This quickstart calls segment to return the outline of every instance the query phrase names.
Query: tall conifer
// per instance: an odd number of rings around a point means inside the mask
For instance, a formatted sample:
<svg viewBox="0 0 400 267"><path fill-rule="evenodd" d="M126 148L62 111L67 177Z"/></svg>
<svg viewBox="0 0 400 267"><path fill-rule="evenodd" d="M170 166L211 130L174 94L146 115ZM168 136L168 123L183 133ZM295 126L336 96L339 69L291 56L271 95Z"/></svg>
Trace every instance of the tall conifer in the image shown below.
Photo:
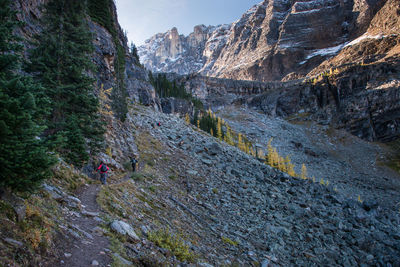
<svg viewBox="0 0 400 267"><path fill-rule="evenodd" d="M35 188L42 180L50 175L49 169L55 161L47 152L44 144L42 140L39 136L43 128L39 127L36 122L39 118L41 113L44 109L39 110L36 104L47 102L43 99L42 88L32 82L32 80L19 74L20 63L21 59L20 53L22 48L18 43L19 38L14 35L13 32L18 23L15 18L16 13L10 10L10 0L0 0L0 114L0 187L8 187L20 191L25 191Z"/></svg>
<svg viewBox="0 0 400 267"><path fill-rule="evenodd" d="M46 93L51 99L51 113L47 118L48 129L45 133L51 148L65 156L68 161L77 165L82 165L89 157L88 151L100 146L104 130L98 115L98 100L93 94L93 87L94 80L88 74L92 69L92 64L90 58L93 52L92 35L89 30L86 18L86 1L76 0L51 0L45 7L45 13L43 17L44 28L41 34L37 37L38 41L37 47L32 51L30 69L34 76L46 89Z"/></svg>

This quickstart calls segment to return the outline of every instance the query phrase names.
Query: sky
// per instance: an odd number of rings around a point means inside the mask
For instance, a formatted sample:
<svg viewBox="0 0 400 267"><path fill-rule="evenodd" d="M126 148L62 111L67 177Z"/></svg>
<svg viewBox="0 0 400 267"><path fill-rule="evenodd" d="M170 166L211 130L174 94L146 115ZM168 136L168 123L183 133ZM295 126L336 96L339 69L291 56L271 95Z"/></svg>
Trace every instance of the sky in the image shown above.
<svg viewBox="0 0 400 267"><path fill-rule="evenodd" d="M193 31L194 26L201 24L208 25L215 25L228 23L232 23L241 17L241 15L254 5L262 1L260 0L143 0L116 0L117 9L119 22L123 29L127 32L129 43L132 42L139 46L143 44L145 40L158 33L163 33L174 27L177 27L179 34L187 35Z"/></svg>

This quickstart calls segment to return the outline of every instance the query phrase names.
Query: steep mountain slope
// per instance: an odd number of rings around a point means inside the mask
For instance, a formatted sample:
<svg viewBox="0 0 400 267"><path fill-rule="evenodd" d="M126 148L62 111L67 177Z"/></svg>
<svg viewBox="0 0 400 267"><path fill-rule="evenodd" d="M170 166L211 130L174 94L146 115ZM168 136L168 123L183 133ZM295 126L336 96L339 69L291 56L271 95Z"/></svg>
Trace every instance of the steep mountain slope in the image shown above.
<svg viewBox="0 0 400 267"><path fill-rule="evenodd" d="M200 71L203 75L228 78L240 80L255 80L262 81L279 80L291 73L292 78L304 75L327 58L337 53L344 45L365 32L372 18L385 1L335 1L329 0L297 1L275 0L273 1L264 1L248 10L239 20L233 23L229 30L219 37L218 46L215 52L215 56L208 57L209 52L204 52L205 60ZM163 50L164 43L162 38L155 42L154 37L148 41L148 45L139 48L142 54L147 56L142 61L154 71L175 72L183 75L189 72L168 66L175 66L167 63L166 55L172 60L171 55L154 53ZM154 52L145 52L151 44ZM191 63L182 55L180 64L186 61ZM162 62L162 68L157 58L163 57ZM165 35L159 34L159 38ZM214 42L211 37L210 42Z"/></svg>
<svg viewBox="0 0 400 267"><path fill-rule="evenodd" d="M304 113L303 118L308 117L324 124L329 124L337 128L343 128L355 135L370 141L374 140L389 141L395 140L400 135L398 106L399 100L400 69L398 24L400 9L400 2L396 0L386 2L382 9L377 13L366 33L359 38L343 47L337 55L324 62L307 74L309 78L281 90L272 90L263 94L247 98L248 104L259 109L268 114L286 117L292 115L296 116L300 113Z"/></svg>
<svg viewBox="0 0 400 267"><path fill-rule="evenodd" d="M237 131L243 133L260 148L265 150L269 139L282 155L290 155L297 173L301 172L301 163L308 167L307 180L290 176L196 128L175 115L161 113L159 100L150 84L146 73L128 52L122 31L117 23L115 7L111 5L117 39L102 25L90 20L96 51L92 59L98 67L95 93L100 99L100 112L107 126L106 147L79 171L60 160L54 171L54 177L36 193L23 199L0 191L0 265L23 266L59 266L108 265L112 257L114 265L159 266L222 266L226 265L253 266L398 266L400 250L399 175L381 164L394 156L387 146L363 141L342 131L311 123L308 119L350 127L349 131L364 138L391 139L400 133L397 113L399 102L398 85L378 90L365 90L372 81L387 86L389 79L398 79L398 64L395 55L398 43L397 36L367 40L386 45L378 48L380 55L368 63L340 66L338 72L319 74L329 69L316 70L315 80L279 82L241 81L198 76L178 77L190 91L211 107ZM124 81L128 89L129 111L124 123L115 118L110 95L117 84L116 63L118 44L123 47L126 61ZM220 31L192 36L191 43L204 44L206 58L221 57L229 26ZM391 5L381 10L388 20L374 19L370 30L373 35L377 28L386 27L389 35L396 32L397 21L389 16L398 12ZM93 172L97 160L103 160L111 169L108 186L99 187ZM39 14L36 6L23 6L23 16L29 24L22 31L31 38L31 29L39 29L33 14ZM174 32L174 38L163 53L177 57L184 52L184 45ZM312 3L319 13L336 7L332 1L310 1L297 4L299 8ZM375 48L365 49L363 42L342 49L352 55L365 51L366 57L374 54ZM354 4L361 12L355 24L370 20L364 0ZM269 6L266 0L244 16L263 19L262 11ZM131 174L129 158L134 153L139 153L139 171ZM284 4L290 5L289 1L270 1L273 5ZM247 36L242 28L238 38ZM285 117L287 121L277 119L276 115ZM334 60L341 61L341 53ZM24 4L32 1L17 1Z"/></svg>
<svg viewBox="0 0 400 267"><path fill-rule="evenodd" d="M189 252L198 255L197 264L202 265L236 264L243 266L269 263L273 266L306 265L354 266L358 264L398 264L398 226L399 214L394 209L400 200L396 192L400 186L397 176L377 165L375 153L384 156L386 149L374 146L342 133L342 139L327 136L323 129L316 126L311 131L305 126L291 125L283 121L271 120L249 110L232 108L220 112L238 130L244 130L255 140L265 141L266 136L276 136L280 152L295 154L296 162L305 163L309 168L310 177L316 174L316 181L293 178L274 169L186 123L183 119L135 106L129 116L140 154L140 172L128 181L102 189L100 196L102 205L108 215L109 221L116 219L126 221L133 226L136 233L143 233L139 241L120 240L122 249L120 253L131 262L141 265L151 262L157 265L179 264L181 256L173 257L170 252L157 248L154 243L154 233L159 231L173 235L180 235L188 246ZM347 151L353 151L357 147L357 162L346 156ZM363 166L367 161L375 172L365 172ZM160 122L162 126L155 126L153 122ZM327 152L326 146L330 146L331 151ZM325 182L320 184L321 177ZM286 140L284 145L281 138Z"/></svg>

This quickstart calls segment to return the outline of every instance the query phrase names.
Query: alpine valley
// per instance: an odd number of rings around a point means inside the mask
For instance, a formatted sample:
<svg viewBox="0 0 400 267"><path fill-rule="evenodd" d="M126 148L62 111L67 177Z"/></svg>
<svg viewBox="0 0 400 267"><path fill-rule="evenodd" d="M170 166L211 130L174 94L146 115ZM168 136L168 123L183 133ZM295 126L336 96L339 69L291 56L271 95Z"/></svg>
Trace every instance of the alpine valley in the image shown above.
<svg viewBox="0 0 400 267"><path fill-rule="evenodd" d="M303 266L400 266L400 0L263 0L230 24L211 26L197 25L189 36L180 35L176 26L165 33L157 33L139 47L129 47L127 38L118 21L118 11L113 0L0 0L0 262L0 266ZM107 184L101 184L97 172L101 161L109 167ZM135 172L132 167L134 154L138 160Z"/></svg>

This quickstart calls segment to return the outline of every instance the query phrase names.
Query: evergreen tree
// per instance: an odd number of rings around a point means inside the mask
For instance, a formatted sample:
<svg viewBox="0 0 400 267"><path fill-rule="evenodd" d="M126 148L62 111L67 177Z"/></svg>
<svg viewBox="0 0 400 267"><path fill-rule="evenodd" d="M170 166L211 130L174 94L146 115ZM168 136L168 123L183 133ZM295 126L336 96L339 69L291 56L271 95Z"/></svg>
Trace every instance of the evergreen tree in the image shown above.
<svg viewBox="0 0 400 267"><path fill-rule="evenodd" d="M98 100L93 94L93 87L94 80L88 74L93 67L90 57L93 52L92 37L86 19L86 1L72 0L67 1L61 0L52 0L46 5L43 20L44 29L41 34L37 37L38 41L37 47L32 51L30 59L31 63L29 69L37 80L46 88L46 94L51 98L50 113L47 117L48 128L45 133L50 148L64 155L68 161L80 166L88 159L90 149L95 150L99 147L102 140L104 129L97 113L98 109Z"/></svg>
<svg viewBox="0 0 400 267"><path fill-rule="evenodd" d="M132 41L130 48L130 52L133 57L138 61L138 63L140 62L138 54L138 51L136 46Z"/></svg>
<svg viewBox="0 0 400 267"><path fill-rule="evenodd" d="M125 121L128 110L127 99L128 95L125 84L125 63L126 65L125 56L125 52L124 48L116 37L114 37L114 43L116 44L117 52L117 56L115 60L116 82L116 86L112 92L112 105L116 115L121 121Z"/></svg>
<svg viewBox="0 0 400 267"><path fill-rule="evenodd" d="M40 134L43 129L35 122L35 118L39 118L40 114L37 104L45 100L39 98L43 96L41 87L33 83L31 79L24 77L18 73L21 59L20 53L22 47L18 43L18 38L12 33L18 23L15 18L16 13L10 10L10 0L0 0L0 49L0 187L9 187L15 190L22 191L34 189L41 181L50 175L50 167L54 164L55 159L49 155L43 142L39 137Z"/></svg>

